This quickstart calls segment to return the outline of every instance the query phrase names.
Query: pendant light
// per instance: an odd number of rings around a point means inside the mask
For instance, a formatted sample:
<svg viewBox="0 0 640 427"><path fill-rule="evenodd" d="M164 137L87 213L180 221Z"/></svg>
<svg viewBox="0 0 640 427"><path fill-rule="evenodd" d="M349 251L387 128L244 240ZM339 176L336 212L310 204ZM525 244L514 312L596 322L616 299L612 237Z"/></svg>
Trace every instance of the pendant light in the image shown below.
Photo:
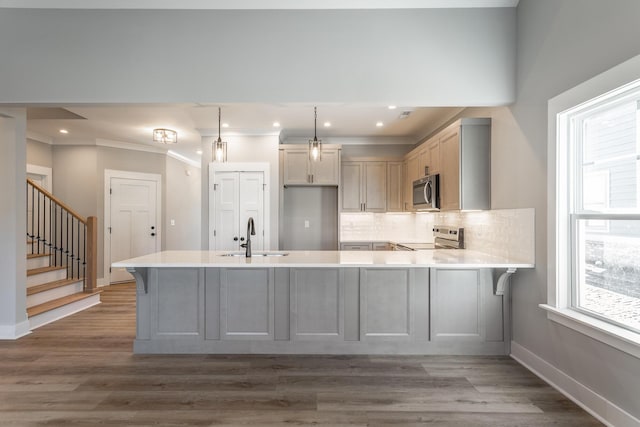
<svg viewBox="0 0 640 427"><path fill-rule="evenodd" d="M213 143L212 152L213 161L222 163L227 161L227 142L222 141L220 131L221 133L221 109L219 106L218 111L218 124L219 134L217 140Z"/></svg>
<svg viewBox="0 0 640 427"><path fill-rule="evenodd" d="M317 107L314 106L314 136L313 140L309 140L309 159L314 162L321 161L322 141L317 139Z"/></svg>

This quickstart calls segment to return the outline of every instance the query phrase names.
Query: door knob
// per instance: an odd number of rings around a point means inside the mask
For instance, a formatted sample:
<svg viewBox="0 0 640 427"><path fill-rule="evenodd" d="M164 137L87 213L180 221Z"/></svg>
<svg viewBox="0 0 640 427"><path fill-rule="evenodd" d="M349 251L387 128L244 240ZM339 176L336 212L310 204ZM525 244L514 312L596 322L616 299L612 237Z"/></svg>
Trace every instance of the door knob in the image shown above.
<svg viewBox="0 0 640 427"><path fill-rule="evenodd" d="M238 237L236 236L234 236L233 240L236 241L238 241Z"/></svg>
<svg viewBox="0 0 640 427"><path fill-rule="evenodd" d="M154 230L155 228L155 226L151 226L151 230Z"/></svg>
<svg viewBox="0 0 640 427"><path fill-rule="evenodd" d="M246 238L242 237L241 236L240 241L244 241L245 239Z"/></svg>
<svg viewBox="0 0 640 427"><path fill-rule="evenodd" d="M155 236L157 234L153 232L152 231L151 236Z"/></svg>

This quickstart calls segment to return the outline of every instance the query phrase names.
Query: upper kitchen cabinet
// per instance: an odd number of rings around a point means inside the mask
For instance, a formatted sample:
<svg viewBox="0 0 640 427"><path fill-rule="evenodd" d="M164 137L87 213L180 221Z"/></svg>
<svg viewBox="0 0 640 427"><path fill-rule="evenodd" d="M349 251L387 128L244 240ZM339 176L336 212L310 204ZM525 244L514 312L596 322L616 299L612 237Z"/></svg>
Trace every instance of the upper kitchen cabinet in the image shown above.
<svg viewBox="0 0 640 427"><path fill-rule="evenodd" d="M440 181L441 210L486 210L491 208L491 119L481 118L479 119L462 119L455 122L439 134L439 155L440 163L439 167Z"/></svg>
<svg viewBox="0 0 640 427"><path fill-rule="evenodd" d="M283 185L305 185L328 186L338 186L340 181L339 177L340 165L340 148L337 146L323 146L321 157L320 161L310 161L307 147L298 145L288 146L282 145L280 149L282 154L283 181Z"/></svg>
<svg viewBox="0 0 640 427"><path fill-rule="evenodd" d="M413 212L413 182L414 181L423 177L423 172L421 172L421 158L420 153L415 152L411 152L405 162L405 177L404 200L404 211Z"/></svg>
<svg viewBox="0 0 640 427"><path fill-rule="evenodd" d="M396 161L398 162L387 162L387 187L386 208L387 212L402 212L404 207L403 204L404 197L403 190L403 162Z"/></svg>
<svg viewBox="0 0 640 427"><path fill-rule="evenodd" d="M342 163L342 184L341 188L342 200L342 211L347 212L385 212L387 208L387 162L381 161L366 161L360 162L348 161Z"/></svg>

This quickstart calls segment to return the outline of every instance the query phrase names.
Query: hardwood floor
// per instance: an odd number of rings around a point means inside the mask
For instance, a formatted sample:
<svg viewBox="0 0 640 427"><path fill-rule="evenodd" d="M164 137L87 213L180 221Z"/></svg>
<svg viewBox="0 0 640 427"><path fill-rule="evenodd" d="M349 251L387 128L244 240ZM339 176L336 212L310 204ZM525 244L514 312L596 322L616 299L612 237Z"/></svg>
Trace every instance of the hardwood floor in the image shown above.
<svg viewBox="0 0 640 427"><path fill-rule="evenodd" d="M394 425L487 426L594 426L602 424L508 357L396 356L282 356L132 355L132 343L135 333L135 287L131 284L109 286L102 294L102 304L39 329L19 341L0 341L0 426L52 425L56 426L81 425L280 425L371 426Z"/></svg>

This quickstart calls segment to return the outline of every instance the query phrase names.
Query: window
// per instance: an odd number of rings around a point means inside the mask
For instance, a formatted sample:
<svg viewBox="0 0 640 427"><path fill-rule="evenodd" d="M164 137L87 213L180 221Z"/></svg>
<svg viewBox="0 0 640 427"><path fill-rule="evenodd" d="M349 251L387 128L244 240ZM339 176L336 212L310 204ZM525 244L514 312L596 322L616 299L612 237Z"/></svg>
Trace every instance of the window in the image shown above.
<svg viewBox="0 0 640 427"><path fill-rule="evenodd" d="M594 316L635 332L640 332L640 204L638 186L640 149L640 127L639 123L640 85L633 84L614 93L605 95L562 113L566 118L560 122L566 124L568 156L568 187L565 192L569 198L569 226L571 241L571 307L588 315Z"/></svg>
<svg viewBox="0 0 640 427"><path fill-rule="evenodd" d="M549 245L550 256L550 281L549 303L543 306L549 313L550 318L640 357L640 77L639 72L640 56L625 63L553 99L549 103L550 134L549 145L550 166L549 170L550 190L556 196L550 201L549 218L553 238Z"/></svg>

